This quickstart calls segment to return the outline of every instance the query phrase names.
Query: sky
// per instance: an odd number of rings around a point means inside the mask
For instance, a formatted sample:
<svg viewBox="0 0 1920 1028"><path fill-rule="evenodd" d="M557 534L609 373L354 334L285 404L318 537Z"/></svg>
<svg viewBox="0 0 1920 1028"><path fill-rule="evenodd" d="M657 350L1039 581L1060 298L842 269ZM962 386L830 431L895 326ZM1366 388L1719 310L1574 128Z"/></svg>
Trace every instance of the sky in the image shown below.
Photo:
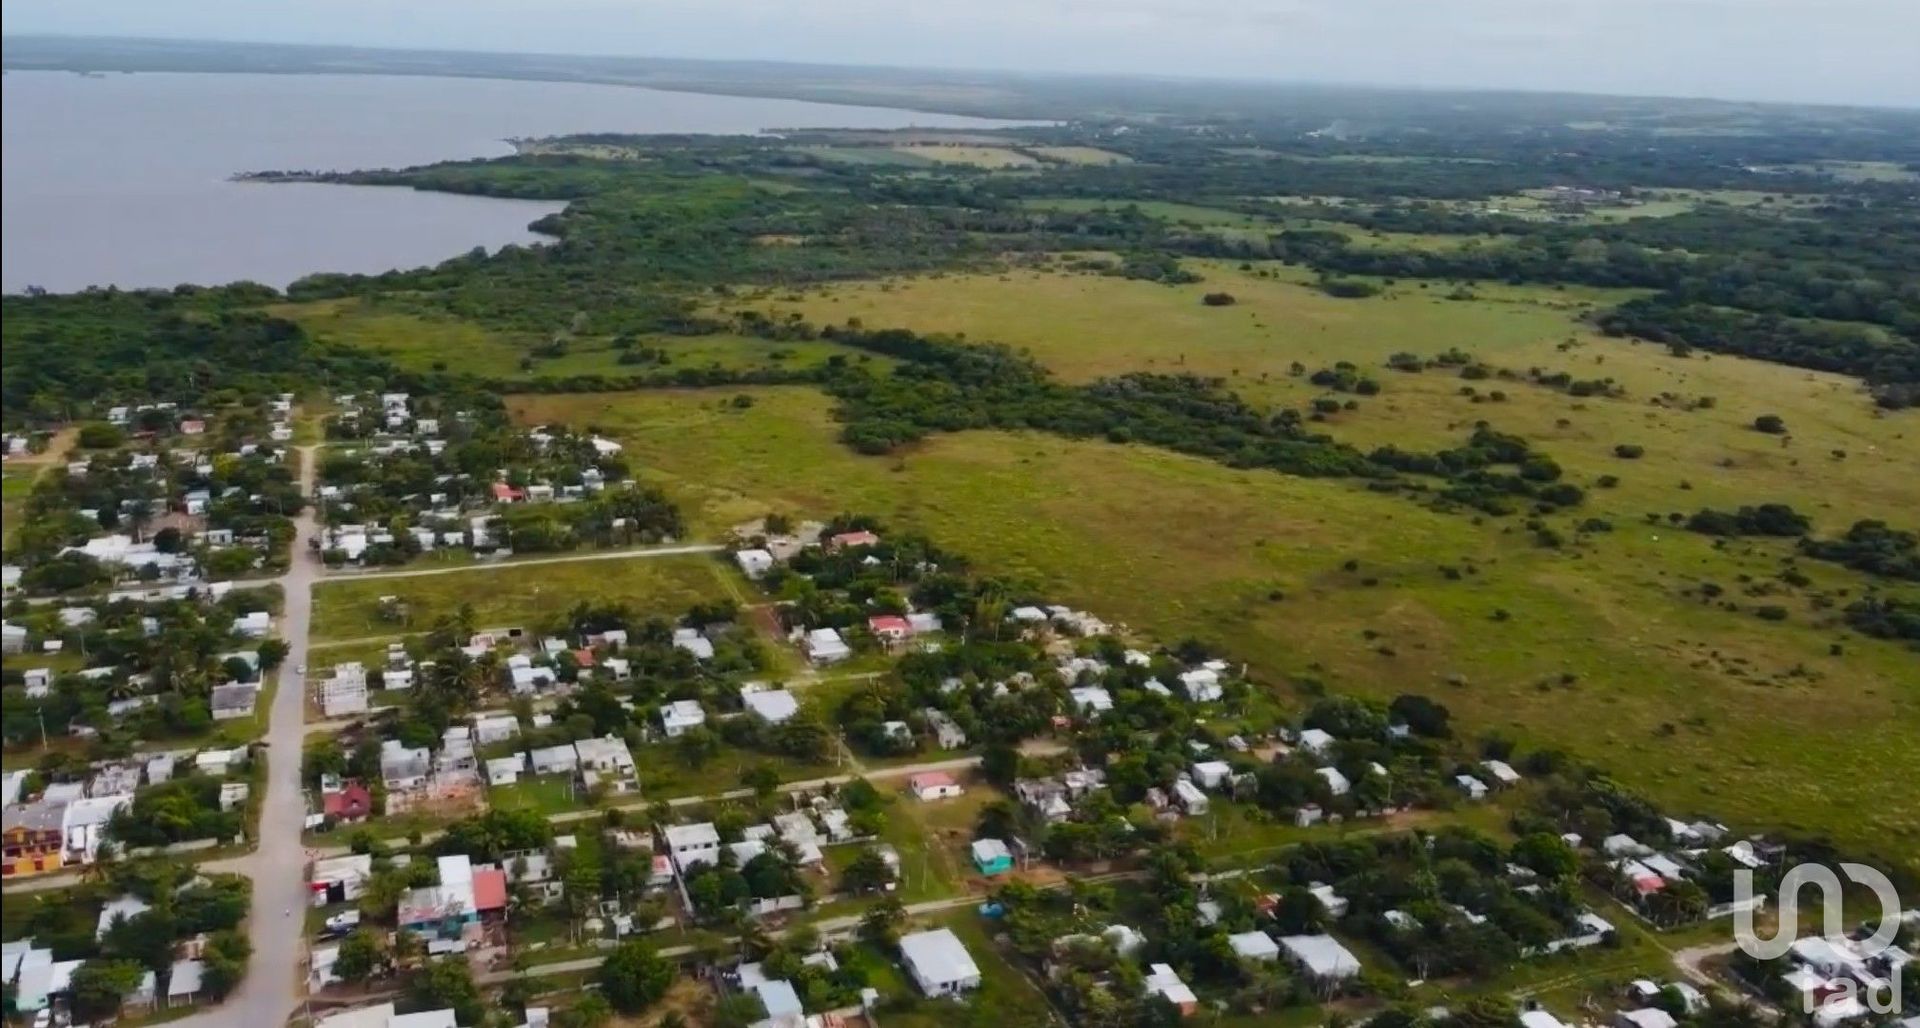
<svg viewBox="0 0 1920 1028"><path fill-rule="evenodd" d="M0 0L4 32L135 36L424 48L784 61L1072 73L1165 75L1433 87L1498 88L1920 107L1920 0Z"/></svg>

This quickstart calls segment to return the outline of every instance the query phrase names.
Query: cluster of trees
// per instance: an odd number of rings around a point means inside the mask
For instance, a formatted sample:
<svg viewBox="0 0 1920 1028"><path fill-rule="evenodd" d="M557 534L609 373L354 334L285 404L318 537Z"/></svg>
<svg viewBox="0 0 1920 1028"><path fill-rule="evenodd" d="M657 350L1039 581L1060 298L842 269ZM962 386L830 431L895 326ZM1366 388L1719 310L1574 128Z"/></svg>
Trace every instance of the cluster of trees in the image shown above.
<svg viewBox="0 0 1920 1028"><path fill-rule="evenodd" d="M103 415L107 407L164 398L204 398L212 405L257 401L276 394L309 387L316 381L338 381L370 374L382 364L379 358L316 345L297 325L257 310L279 298L270 288L244 283L217 288L183 287L170 291L90 290L72 294L8 295L0 300L0 342L7 355L7 373L0 385L0 417L7 426L54 425Z"/></svg>
<svg viewBox="0 0 1920 1028"><path fill-rule="evenodd" d="M164 996L178 943L197 935L209 935L204 961L203 994L217 1001L233 989L244 974L250 947L239 926L248 913L249 883L239 875L197 874L193 867L151 860L96 866L96 873L73 890L9 899L9 920L37 945L52 950L56 960L84 960L71 979L76 1018L95 1020L114 1017L147 973L155 974L157 994ZM116 917L100 932L97 917L104 901L129 894L149 904L149 909L131 916Z"/></svg>
<svg viewBox="0 0 1920 1028"><path fill-rule="evenodd" d="M53 606L25 608L9 616L9 622L28 628L30 642L60 641L66 651L84 653L92 665L114 668L112 675L90 677L71 673L57 674L46 696L27 697L20 666L0 671L0 735L10 746L39 741L43 727L49 736L67 734L74 725L86 725L97 733L94 745L102 756L126 755L137 740L194 737L214 727L208 700L213 685L254 679L249 663L230 655L251 647L263 669L272 670L284 659L287 644L274 638L251 644L231 631L234 618L247 611L276 609L278 600L257 590L234 590L212 605L192 599L146 604L127 602L95 605L96 618L82 625L66 625ZM115 716L108 708L113 703L145 698L151 701Z"/></svg>
<svg viewBox="0 0 1920 1028"><path fill-rule="evenodd" d="M1704 508L1689 517L1686 523L1688 530L1703 534L1726 537L1751 536L1795 537L1806 535L1811 526L1810 519L1786 504L1764 503L1754 506L1743 506L1732 512Z"/></svg>
<svg viewBox="0 0 1920 1028"><path fill-rule="evenodd" d="M245 824L245 806L223 812L219 802L221 780L200 774L190 774L138 789L131 806L115 812L108 826L110 837L128 847L154 847L200 839L231 839L241 835Z"/></svg>
<svg viewBox="0 0 1920 1028"><path fill-rule="evenodd" d="M1920 539L1915 532L1891 528L1884 521L1869 519L1856 522L1838 539L1803 538L1798 545L1801 553L1815 558L1840 564L1866 573L1911 581L1920 581Z"/></svg>

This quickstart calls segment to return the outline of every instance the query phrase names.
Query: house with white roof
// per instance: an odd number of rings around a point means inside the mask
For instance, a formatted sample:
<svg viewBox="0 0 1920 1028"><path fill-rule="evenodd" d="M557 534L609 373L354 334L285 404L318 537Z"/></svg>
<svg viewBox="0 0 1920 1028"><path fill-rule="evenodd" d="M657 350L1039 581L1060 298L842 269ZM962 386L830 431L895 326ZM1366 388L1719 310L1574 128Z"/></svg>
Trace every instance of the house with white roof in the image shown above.
<svg viewBox="0 0 1920 1028"><path fill-rule="evenodd" d="M775 559L772 553L765 549L754 548L735 551L734 558L736 563L748 578L757 580L762 577L775 566Z"/></svg>
<svg viewBox="0 0 1920 1028"><path fill-rule="evenodd" d="M1345 775L1336 768L1329 766L1315 769L1317 775L1325 781L1332 796L1337 797L1347 795L1351 789L1351 784Z"/></svg>
<svg viewBox="0 0 1920 1028"><path fill-rule="evenodd" d="M1179 677L1183 690L1191 701L1196 703L1217 701L1221 699L1223 692L1218 673L1211 669L1202 667L1181 673Z"/></svg>
<svg viewBox="0 0 1920 1028"><path fill-rule="evenodd" d="M1069 694L1077 711L1089 717L1096 717L1113 709L1113 700L1108 690L1099 686L1072 687Z"/></svg>
<svg viewBox="0 0 1920 1028"><path fill-rule="evenodd" d="M1317 984L1324 986L1338 983L1357 977L1361 971L1360 961L1336 939L1324 934L1287 936L1280 939L1279 944L1289 960Z"/></svg>
<svg viewBox="0 0 1920 1028"><path fill-rule="evenodd" d="M1317 728L1309 728L1300 732L1298 740L1300 747L1317 757L1324 756L1329 753L1337 740L1328 732Z"/></svg>
<svg viewBox="0 0 1920 1028"><path fill-rule="evenodd" d="M785 689L772 689L750 685L741 687L741 697L747 712L764 724L772 725L783 723L796 715L799 710L798 701L792 693Z"/></svg>
<svg viewBox="0 0 1920 1028"><path fill-rule="evenodd" d="M1179 976L1169 964L1151 964L1143 982L1147 995L1162 997L1180 1011L1182 1016L1190 1016L1198 1010L1198 998L1192 990Z"/></svg>
<svg viewBox="0 0 1920 1028"><path fill-rule="evenodd" d="M670 738L678 737L690 729L704 725L706 718L704 710L698 700L684 699L666 704L659 708L663 729L666 736Z"/></svg>
<svg viewBox="0 0 1920 1028"><path fill-rule="evenodd" d="M1517 771L1504 761L1493 759L1481 761L1482 766L1499 786L1507 786L1515 784L1521 781L1522 777Z"/></svg>
<svg viewBox="0 0 1920 1028"><path fill-rule="evenodd" d="M698 660L710 660L715 652L712 642L706 638L695 628L679 628L674 631L672 641L674 646L690 653Z"/></svg>
<svg viewBox="0 0 1920 1028"><path fill-rule="evenodd" d="M719 862L720 837L716 827L710 821L694 824L669 826L664 831L667 848L675 865L683 875L693 866L701 864L713 864Z"/></svg>
<svg viewBox="0 0 1920 1028"><path fill-rule="evenodd" d="M809 631L805 638L805 648L810 661L816 664L830 664L848 659L852 654L851 649L834 628L824 627Z"/></svg>
<svg viewBox="0 0 1920 1028"><path fill-rule="evenodd" d="M1260 931L1250 931L1231 935L1228 939L1229 944L1235 954L1242 959L1264 962L1277 960L1281 950L1271 937Z"/></svg>
<svg viewBox="0 0 1920 1028"><path fill-rule="evenodd" d="M963 944L951 930L943 929L913 933L901 937L899 945L903 963L916 984L924 994L930 997L954 996L977 988L981 983L980 971Z"/></svg>

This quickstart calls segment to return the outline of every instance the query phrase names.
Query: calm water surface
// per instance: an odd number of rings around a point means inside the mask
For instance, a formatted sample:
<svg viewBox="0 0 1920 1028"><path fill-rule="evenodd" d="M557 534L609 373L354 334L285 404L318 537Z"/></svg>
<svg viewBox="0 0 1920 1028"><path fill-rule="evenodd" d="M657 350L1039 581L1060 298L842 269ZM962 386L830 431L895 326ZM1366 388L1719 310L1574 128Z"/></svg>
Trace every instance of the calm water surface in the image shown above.
<svg viewBox="0 0 1920 1028"><path fill-rule="evenodd" d="M136 287L251 280L279 287L314 271L375 272L431 264L470 250L539 240L525 226L562 204L446 195L391 188L231 182L229 175L252 170L349 170L508 154L507 138L581 132L749 133L785 127L990 127L1003 122L906 111L581 84L391 76L148 74L87 77L61 72L9 72L0 79L0 192L0 288L12 293L33 285L60 292L107 284Z"/></svg>

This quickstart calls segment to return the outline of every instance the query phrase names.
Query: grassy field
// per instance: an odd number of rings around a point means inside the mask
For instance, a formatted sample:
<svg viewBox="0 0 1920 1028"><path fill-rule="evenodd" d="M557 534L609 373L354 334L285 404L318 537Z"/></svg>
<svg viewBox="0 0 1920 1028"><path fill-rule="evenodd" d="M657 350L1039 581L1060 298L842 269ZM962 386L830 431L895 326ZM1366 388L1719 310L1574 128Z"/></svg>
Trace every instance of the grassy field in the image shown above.
<svg viewBox="0 0 1920 1028"><path fill-rule="evenodd" d="M1132 163L1132 159L1122 154L1089 146L1035 146L1027 149L1041 157L1069 164L1086 165L1106 165Z"/></svg>
<svg viewBox="0 0 1920 1028"><path fill-rule="evenodd" d="M513 785L489 787L488 792L489 805L495 810L532 810L545 815L549 815L582 808L585 801L584 794L576 798L570 776L525 776Z"/></svg>
<svg viewBox="0 0 1920 1028"><path fill-rule="evenodd" d="M0 474L0 552L12 551L25 503L32 491L33 484L38 473L38 468L15 467L10 464Z"/></svg>
<svg viewBox="0 0 1920 1028"><path fill-rule="evenodd" d="M1622 295L1603 291L1504 286L1478 287L1473 301L1447 300L1441 291L1402 285L1370 300L1334 299L1296 280L1260 277L1223 263L1194 262L1207 280L1189 286L1165 286L1106 277L1036 272L843 286L809 293L801 304L767 303L776 310L797 309L821 325L858 317L868 326L955 332L1020 347L1068 381L1087 381L1132 370L1181 371L1218 377L1255 402L1302 407L1325 391L1287 372L1295 360L1311 371L1345 359L1372 373L1384 391L1329 419L1327 432L1364 448L1387 444L1435 449L1462 440L1480 419L1535 440L1582 483L1611 473L1622 480L1619 489L1596 493L1591 502L1604 516L1636 520L1641 514L1782 500L1810 513L1831 531L1861 516L1908 523L1919 506L1920 433L1907 427L1913 417L1878 417L1851 379L1729 357L1673 358L1661 347L1599 337L1573 319ZM1428 356L1456 346L1501 369L1565 371L1579 379L1611 377L1627 391L1624 399L1580 398L1524 382L1463 382L1452 372L1400 373L1383 367L1390 354L1405 350ZM1769 412L1787 419L1792 443L1749 429L1755 417ZM1716 399L1711 410L1652 405L1660 395ZM1233 307L1206 308L1199 296L1221 288L1238 298ZM1475 403L1461 387L1506 393L1505 403ZM1614 457L1613 447L1624 443L1645 447L1637 462Z"/></svg>
<svg viewBox="0 0 1920 1028"><path fill-rule="evenodd" d="M829 341L780 342L735 335L640 337L636 345L664 351L671 362L665 365L621 365L620 354L606 337L577 338L562 356L537 358L531 368L522 368L521 361L542 339L494 331L469 322L382 308L354 298L278 305L272 311L299 323L321 341L347 343L385 355L403 369L422 371L443 370L454 364L458 370L487 377L526 381L594 374L608 375L663 374L683 369L802 370L821 366L832 356L877 360Z"/></svg>
<svg viewBox="0 0 1920 1028"><path fill-rule="evenodd" d="M1024 154L1004 147L981 145L918 144L904 144L893 147L896 152L942 164L955 164L990 169L1034 168L1039 162Z"/></svg>
<svg viewBox="0 0 1920 1028"><path fill-rule="evenodd" d="M426 575L323 582L315 588L311 638L318 643L402 634L426 629L466 604L473 608L476 626L537 626L543 618L561 613L580 602L615 602L629 604L637 613L679 616L689 605L731 596L722 566L709 557L687 556L593 560ZM399 624L380 617L381 597L395 596L410 608L407 621Z"/></svg>
<svg viewBox="0 0 1920 1028"><path fill-rule="evenodd" d="M1895 783L1919 775L1920 689L1911 652L1877 641L1847 637L1844 657L1829 656L1827 645L1845 634L1815 624L1820 615L1795 595L1772 599L1792 609L1788 622L1770 623L1682 598L1680 589L1706 579L1738 591L1741 576L1771 578L1779 545L1715 547L1703 537L1630 523L1571 552L1535 548L1510 524L1439 514L1342 483L1239 470L1150 449L1009 433L940 436L900 457L858 457L835 441L829 399L809 389L759 389L755 407L735 411L717 394L678 392L513 398L515 413L526 420L591 422L618 436L706 532L773 510L812 515L857 509L924 530L991 569L1031 581L1061 601L1085 606L1165 640L1193 634L1231 647L1271 683L1309 675L1331 688L1388 698L1411 688L1435 693L1474 730L1500 730L1530 745L1557 746L1602 763L1681 812L1713 813L1746 824L1823 830L1848 843L1912 859L1920 817ZM1744 491L1709 477L1738 478L1738 468L1704 475L1693 502ZM1845 770L1869 752L1883 773L1863 778ZM1817 584L1848 583L1848 574L1809 565ZM1458 582L1443 576L1440 565L1476 567ZM1738 362L1719 359L1683 366L1720 369ZM1884 422L1888 446L1900 422Z"/></svg>

